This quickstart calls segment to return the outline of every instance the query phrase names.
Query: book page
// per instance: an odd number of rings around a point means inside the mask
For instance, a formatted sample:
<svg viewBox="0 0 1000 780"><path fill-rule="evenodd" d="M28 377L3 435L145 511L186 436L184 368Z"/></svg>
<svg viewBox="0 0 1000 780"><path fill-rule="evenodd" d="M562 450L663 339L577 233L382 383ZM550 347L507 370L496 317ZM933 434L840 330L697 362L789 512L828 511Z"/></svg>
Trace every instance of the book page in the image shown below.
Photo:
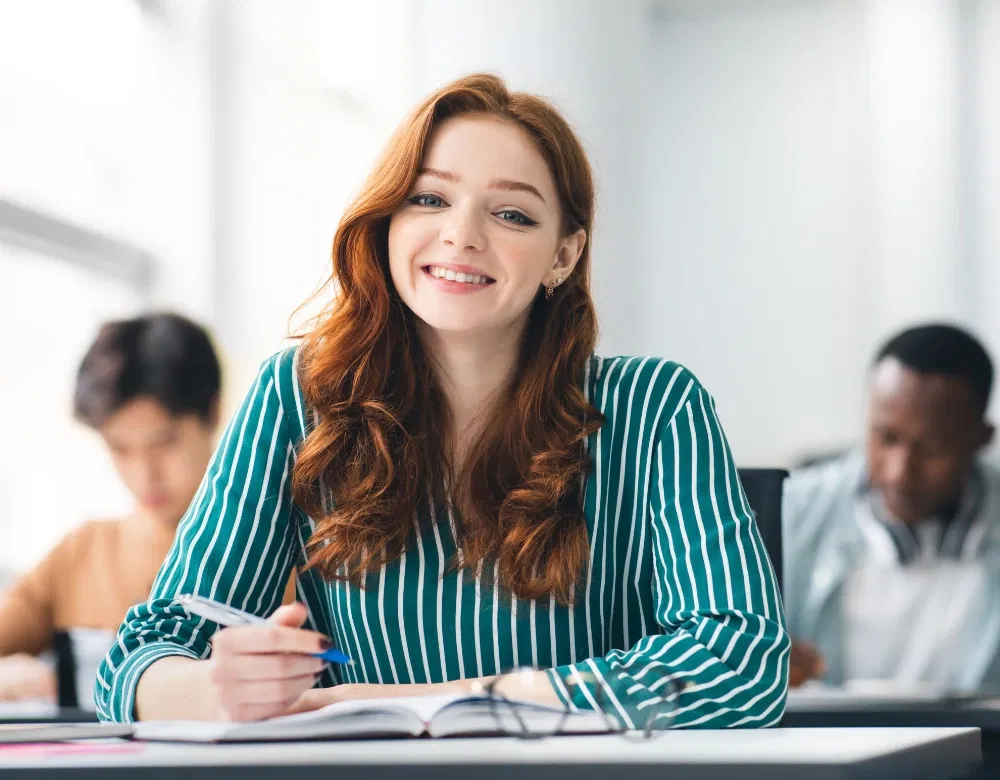
<svg viewBox="0 0 1000 780"><path fill-rule="evenodd" d="M394 735L415 736L424 733L427 723L443 708L469 697L458 695L438 695L434 696L367 699L336 703L314 711L279 717L257 722L239 723L196 721L152 721L135 723L134 736L139 739L165 741L221 742L226 741L253 741Z"/></svg>

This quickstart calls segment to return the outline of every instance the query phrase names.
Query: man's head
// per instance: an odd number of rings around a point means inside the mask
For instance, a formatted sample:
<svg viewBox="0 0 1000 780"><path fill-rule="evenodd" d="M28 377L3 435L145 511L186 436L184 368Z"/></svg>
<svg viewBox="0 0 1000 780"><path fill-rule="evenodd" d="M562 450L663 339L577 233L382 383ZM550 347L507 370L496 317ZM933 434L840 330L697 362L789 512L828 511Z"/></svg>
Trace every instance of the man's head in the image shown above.
<svg viewBox="0 0 1000 780"><path fill-rule="evenodd" d="M157 314L104 324L78 369L74 401L75 417L98 432L106 443L118 473L143 512L167 524L177 524L193 497L210 460L217 425L221 375L219 362L206 331L186 318L170 314Z"/></svg>
<svg viewBox="0 0 1000 780"><path fill-rule="evenodd" d="M948 325L927 325L906 330L890 340L878 353L871 374L868 410L867 457L871 487L880 494L888 511L902 522L913 523L950 507L958 500L977 453L991 441L994 430L985 417L993 382L993 366L983 346L967 332Z"/></svg>

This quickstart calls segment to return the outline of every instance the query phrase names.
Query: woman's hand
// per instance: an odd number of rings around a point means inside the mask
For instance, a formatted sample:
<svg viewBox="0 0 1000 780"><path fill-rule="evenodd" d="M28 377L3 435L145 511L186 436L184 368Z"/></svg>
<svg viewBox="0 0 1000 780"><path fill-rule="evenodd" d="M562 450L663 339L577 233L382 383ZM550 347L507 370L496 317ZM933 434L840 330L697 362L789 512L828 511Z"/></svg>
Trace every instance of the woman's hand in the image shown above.
<svg viewBox="0 0 1000 780"><path fill-rule="evenodd" d="M299 628L307 617L305 607L297 603L279 608L269 620L269 625L225 628L212 638L209 678L222 719L237 721L258 720L284 714L312 687L325 667L325 661L309 656L329 647L329 639L319 633Z"/></svg>
<svg viewBox="0 0 1000 780"><path fill-rule="evenodd" d="M57 687L56 674L52 668L35 657L21 653L0 658L0 701L14 701L35 700L56 703Z"/></svg>

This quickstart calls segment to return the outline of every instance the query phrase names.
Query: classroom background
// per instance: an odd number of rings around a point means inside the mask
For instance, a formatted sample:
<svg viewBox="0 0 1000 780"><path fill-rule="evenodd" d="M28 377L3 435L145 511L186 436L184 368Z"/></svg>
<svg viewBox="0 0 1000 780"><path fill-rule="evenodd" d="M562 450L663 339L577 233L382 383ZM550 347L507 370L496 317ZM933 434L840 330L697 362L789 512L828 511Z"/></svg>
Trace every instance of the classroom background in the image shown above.
<svg viewBox="0 0 1000 780"><path fill-rule="evenodd" d="M129 502L96 438L71 419L70 398L76 363L102 321L152 308L177 310L209 325L225 361L225 412L230 414L262 362L311 311L289 317L329 274L329 246L341 211L396 123L422 94L462 73L484 68L553 99L577 126L595 163L599 192L594 285L602 328L602 354L660 354L687 364L712 390L740 465L784 467L856 444L862 430L865 372L876 344L902 325L937 318L969 326L999 356L1000 352L1000 0L970 0L482 0L0 0L0 471L0 571L23 571L83 518L128 511Z"/></svg>

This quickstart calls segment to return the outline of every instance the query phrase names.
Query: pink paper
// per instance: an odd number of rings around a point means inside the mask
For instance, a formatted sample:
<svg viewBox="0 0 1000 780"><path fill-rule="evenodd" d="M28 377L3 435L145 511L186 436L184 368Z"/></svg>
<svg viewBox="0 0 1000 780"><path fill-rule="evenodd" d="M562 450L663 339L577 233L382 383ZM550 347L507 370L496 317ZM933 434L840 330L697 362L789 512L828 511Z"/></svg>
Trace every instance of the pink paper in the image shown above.
<svg viewBox="0 0 1000 780"><path fill-rule="evenodd" d="M0 745L0 754L7 755L22 755L35 756L95 754L123 754L140 752L145 749L145 745L137 743L109 744L90 744L82 743L42 743L8 744Z"/></svg>

